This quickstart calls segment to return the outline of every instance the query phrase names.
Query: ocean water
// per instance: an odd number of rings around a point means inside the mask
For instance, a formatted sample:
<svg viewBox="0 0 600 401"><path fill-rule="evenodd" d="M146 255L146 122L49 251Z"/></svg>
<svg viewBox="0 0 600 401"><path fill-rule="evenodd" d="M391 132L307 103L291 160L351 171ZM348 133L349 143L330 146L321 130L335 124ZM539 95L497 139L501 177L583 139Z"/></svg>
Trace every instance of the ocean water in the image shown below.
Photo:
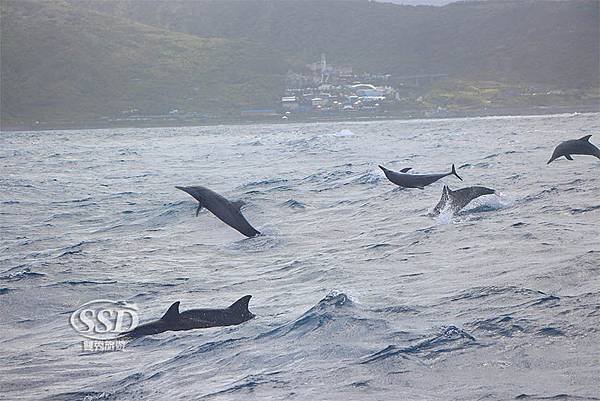
<svg viewBox="0 0 600 401"><path fill-rule="evenodd" d="M371 122L1 133L0 143L0 399L13 400L453 400L600 400L600 161L586 155L545 165L558 141L593 134L591 141L600 146L600 114ZM181 301L181 308L225 307L245 294L251 294L250 309L257 317L239 326L159 334L134 340L119 352L92 352L82 349L83 338L68 324L71 313L89 300L106 299L137 304L142 322L159 318L173 301ZM196 202L174 185L202 185L246 204L242 213L264 235L247 239L204 210L195 218ZM455 189L476 184L494 188L499 193L477 199L462 212L432 218L428 214L439 200L444 183ZM454 162L464 182L450 176L424 189L401 190L386 180L378 165L398 170L407 166L424 173L449 171Z"/></svg>

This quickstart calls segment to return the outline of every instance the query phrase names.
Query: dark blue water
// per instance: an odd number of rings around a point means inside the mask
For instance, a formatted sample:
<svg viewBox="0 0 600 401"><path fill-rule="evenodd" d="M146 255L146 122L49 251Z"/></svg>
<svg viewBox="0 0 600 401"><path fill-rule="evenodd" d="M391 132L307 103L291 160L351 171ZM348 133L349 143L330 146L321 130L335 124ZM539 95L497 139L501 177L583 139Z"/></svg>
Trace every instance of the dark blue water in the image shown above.
<svg viewBox="0 0 600 401"><path fill-rule="evenodd" d="M310 400L470 400L599 399L600 285L600 161L587 155L545 164L558 141L593 134L591 141L600 146L600 115L578 115L343 123L2 133L0 139L0 399L102 400L275 399ZM249 309L258 317L239 326L169 333L134 340L123 351L98 353L82 351L81 338L69 325L69 315L85 302L100 298L137 303L142 321L159 318L173 301L180 300L182 310L198 307L225 307L245 294L253 294ZM248 240L205 211L195 218L196 202L174 185L204 185L233 200L245 200L244 215L264 235ZM444 182L454 189L469 185L483 185L498 190L498 194L480 198L457 215L427 216L439 200ZM450 176L422 190L400 190L386 180L377 165L428 173L448 171L455 162L464 183Z"/></svg>

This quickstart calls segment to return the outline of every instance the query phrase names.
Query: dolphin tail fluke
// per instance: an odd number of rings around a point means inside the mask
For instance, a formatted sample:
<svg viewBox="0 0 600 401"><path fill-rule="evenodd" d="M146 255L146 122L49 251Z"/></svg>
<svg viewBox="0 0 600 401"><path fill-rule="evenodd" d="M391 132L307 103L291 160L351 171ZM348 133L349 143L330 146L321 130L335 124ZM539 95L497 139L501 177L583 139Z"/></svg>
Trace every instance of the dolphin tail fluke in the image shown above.
<svg viewBox="0 0 600 401"><path fill-rule="evenodd" d="M384 167L380 165L379 164L379 168L383 171L384 171L384 173L388 171L390 171Z"/></svg>
<svg viewBox="0 0 600 401"><path fill-rule="evenodd" d="M443 199L445 199L448 201L450 201L455 197L454 192L447 186L445 184L443 190L442 195Z"/></svg>
<svg viewBox="0 0 600 401"><path fill-rule="evenodd" d="M246 295L235 302L228 308L235 311L244 312L249 312L248 307L249 302L252 296L250 295Z"/></svg>
<svg viewBox="0 0 600 401"><path fill-rule="evenodd" d="M456 169L454 164L452 164L452 167L451 174L455 175L456 177L462 181L463 179L457 174Z"/></svg>
<svg viewBox="0 0 600 401"><path fill-rule="evenodd" d="M444 185L442 193L443 196L448 197L451 191L450 190L448 186L446 185Z"/></svg>

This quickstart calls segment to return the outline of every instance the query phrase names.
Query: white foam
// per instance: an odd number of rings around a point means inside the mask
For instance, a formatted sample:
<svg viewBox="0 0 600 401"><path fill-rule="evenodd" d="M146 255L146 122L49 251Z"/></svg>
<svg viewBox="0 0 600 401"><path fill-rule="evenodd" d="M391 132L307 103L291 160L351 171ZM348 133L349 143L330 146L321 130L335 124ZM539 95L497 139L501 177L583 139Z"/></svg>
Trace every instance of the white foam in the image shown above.
<svg viewBox="0 0 600 401"><path fill-rule="evenodd" d="M474 211L478 210L483 211L488 211L499 210L504 209L510 207L514 204L514 200L511 199L502 193L497 191L496 194L490 195L485 195L475 199L468 204L462 211Z"/></svg>
<svg viewBox="0 0 600 401"><path fill-rule="evenodd" d="M453 210L450 202L447 202L441 210L439 214L435 218L435 220L438 225L442 225L453 224L454 211Z"/></svg>
<svg viewBox="0 0 600 401"><path fill-rule="evenodd" d="M472 201L459 212L468 213L474 213L491 211L504 209L510 207L514 204L514 201L502 193L497 192L496 194L490 195L485 195L477 198ZM447 202L439 213L434 219L438 225L452 224L455 222L454 218L457 213L452 208L451 202Z"/></svg>
<svg viewBox="0 0 600 401"><path fill-rule="evenodd" d="M332 135L332 136L337 137L345 137L354 136L355 134L350 130L346 129L342 129L342 130L333 134Z"/></svg>

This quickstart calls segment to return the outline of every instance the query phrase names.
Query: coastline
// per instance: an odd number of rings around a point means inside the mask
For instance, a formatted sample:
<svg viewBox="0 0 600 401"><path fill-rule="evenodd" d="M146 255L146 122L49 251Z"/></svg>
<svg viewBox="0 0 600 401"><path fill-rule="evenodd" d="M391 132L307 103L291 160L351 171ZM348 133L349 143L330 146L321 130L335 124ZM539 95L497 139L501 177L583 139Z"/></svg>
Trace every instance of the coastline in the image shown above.
<svg viewBox="0 0 600 401"><path fill-rule="evenodd" d="M122 128L196 127L206 127L224 125L284 124L292 124L332 122L359 122L401 120L429 120L486 117L518 116L555 115L574 113L600 113L600 104L595 105L560 106L516 107L501 107L482 109L466 109L451 111L447 110L431 112L416 110L375 114L340 114L303 114L289 115L286 120L281 115L250 118L246 117L230 118L209 118L200 120L196 119L177 118L165 119L151 119L136 121L112 121L106 120L55 122L32 124L9 125L3 126L0 122L0 133L9 132L80 130Z"/></svg>

